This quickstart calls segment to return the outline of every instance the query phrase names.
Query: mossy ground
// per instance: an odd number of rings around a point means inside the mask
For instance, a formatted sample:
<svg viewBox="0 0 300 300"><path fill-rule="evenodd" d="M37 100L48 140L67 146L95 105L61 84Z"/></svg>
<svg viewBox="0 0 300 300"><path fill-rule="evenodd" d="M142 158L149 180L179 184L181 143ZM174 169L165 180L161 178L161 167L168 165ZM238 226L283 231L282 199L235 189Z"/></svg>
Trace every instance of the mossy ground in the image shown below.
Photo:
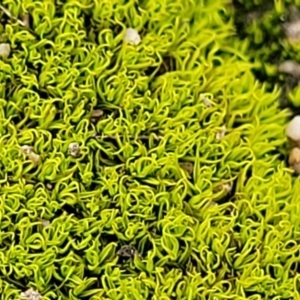
<svg viewBox="0 0 300 300"><path fill-rule="evenodd" d="M0 40L11 45L10 57L0 59L0 298L7 300L19 299L22 292L31 287L47 300L104 299L152 300L243 299L300 299L299 261L300 253L300 181L285 164L288 151L284 130L291 113L278 105L282 91L277 81L270 81L260 62L271 60L261 38L253 47L252 40L258 32L245 29L244 40L237 34L238 8L227 0L159 0L143 1L101 0L63 1L5 0L0 4L20 21L27 12L31 18L29 30L1 11ZM125 30L130 27L136 29L142 38L139 46L124 43ZM24 153L24 145L31 146L39 161ZM72 156L69 150L70 143L78 143L80 151Z"/></svg>

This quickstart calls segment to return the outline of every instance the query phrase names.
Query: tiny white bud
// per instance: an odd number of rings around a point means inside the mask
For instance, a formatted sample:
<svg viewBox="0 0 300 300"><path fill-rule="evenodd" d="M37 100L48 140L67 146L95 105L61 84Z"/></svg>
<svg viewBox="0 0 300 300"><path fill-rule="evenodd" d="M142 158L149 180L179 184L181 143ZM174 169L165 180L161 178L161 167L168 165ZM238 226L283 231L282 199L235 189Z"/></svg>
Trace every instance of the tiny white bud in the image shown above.
<svg viewBox="0 0 300 300"><path fill-rule="evenodd" d="M201 100L206 107L210 107L212 106L212 102L210 100L208 96L207 98L207 94L201 93L199 99L200 97L200 102Z"/></svg>
<svg viewBox="0 0 300 300"><path fill-rule="evenodd" d="M74 157L78 157L78 156L80 153L80 148L78 143L74 142L72 143L70 143L68 148L69 150L69 154Z"/></svg>
<svg viewBox="0 0 300 300"><path fill-rule="evenodd" d="M53 189L53 185L49 183L48 184L47 182L46 187L48 190L52 190Z"/></svg>
<svg viewBox="0 0 300 300"><path fill-rule="evenodd" d="M204 105L207 107L211 107L212 105L208 98L205 97L203 100Z"/></svg>
<svg viewBox="0 0 300 300"><path fill-rule="evenodd" d="M0 46L0 56L4 57L8 57L10 55L11 49L10 44L6 43L1 43Z"/></svg>
<svg viewBox="0 0 300 300"><path fill-rule="evenodd" d="M33 152L32 152L27 156L35 163L33 164L38 164L40 161L40 156L37 154Z"/></svg>
<svg viewBox="0 0 300 300"><path fill-rule="evenodd" d="M286 128L286 132L285 130L287 137L294 141L300 141L300 116L295 116L290 122Z"/></svg>
<svg viewBox="0 0 300 300"><path fill-rule="evenodd" d="M226 132L226 128L225 126L221 126L223 127L217 132L216 137L217 140L220 140L224 138Z"/></svg>
<svg viewBox="0 0 300 300"><path fill-rule="evenodd" d="M33 152L33 147L26 145L25 145L21 147L21 152L27 156L35 165L39 163L40 161L40 155L37 154Z"/></svg>
<svg viewBox="0 0 300 300"><path fill-rule="evenodd" d="M136 45L140 44L141 40L141 38L139 34L136 30L132 28L128 28L125 33L124 41L129 44Z"/></svg>
<svg viewBox="0 0 300 300"><path fill-rule="evenodd" d="M224 184L223 185L223 189L228 193L230 193L232 190L232 185L228 183Z"/></svg>
<svg viewBox="0 0 300 300"><path fill-rule="evenodd" d="M43 226L43 227L47 227L50 226L50 222L51 221L47 220L42 219L41 222Z"/></svg>
<svg viewBox="0 0 300 300"><path fill-rule="evenodd" d="M30 155L28 154L32 153L33 149L33 147L27 145L23 145L22 147L21 145L21 152L27 155Z"/></svg>

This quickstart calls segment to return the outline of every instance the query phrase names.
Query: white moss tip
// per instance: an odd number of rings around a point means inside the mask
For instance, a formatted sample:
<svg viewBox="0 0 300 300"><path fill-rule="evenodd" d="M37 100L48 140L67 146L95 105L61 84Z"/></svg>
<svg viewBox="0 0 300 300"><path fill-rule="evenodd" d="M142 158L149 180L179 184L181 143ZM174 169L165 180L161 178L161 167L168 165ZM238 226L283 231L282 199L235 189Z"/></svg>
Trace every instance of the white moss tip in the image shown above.
<svg viewBox="0 0 300 300"><path fill-rule="evenodd" d="M33 147L27 145L23 145L22 147L21 145L21 152L27 155L31 154L33 150Z"/></svg>
<svg viewBox="0 0 300 300"><path fill-rule="evenodd" d="M287 126L285 131L288 138L289 137L291 140L296 141L300 141L300 116L297 116L293 118Z"/></svg>
<svg viewBox="0 0 300 300"><path fill-rule="evenodd" d="M8 57L10 55L11 49L10 44L6 43L0 43L0 57Z"/></svg>
<svg viewBox="0 0 300 300"><path fill-rule="evenodd" d="M216 133L216 138L219 142L221 140L225 137L226 131L226 126L222 126L220 130Z"/></svg>
<svg viewBox="0 0 300 300"><path fill-rule="evenodd" d="M41 158L40 155L36 154L33 150L33 147L32 146L24 145L22 146L21 147L21 152L27 156L25 157L27 157L36 165L40 162Z"/></svg>
<svg viewBox="0 0 300 300"><path fill-rule="evenodd" d="M44 228L45 227L49 227L50 225L51 224L49 220L42 219L41 222Z"/></svg>
<svg viewBox="0 0 300 300"><path fill-rule="evenodd" d="M141 38L137 30L136 30L132 28L128 28L125 33L124 41L129 44L136 45L140 44L141 42Z"/></svg>

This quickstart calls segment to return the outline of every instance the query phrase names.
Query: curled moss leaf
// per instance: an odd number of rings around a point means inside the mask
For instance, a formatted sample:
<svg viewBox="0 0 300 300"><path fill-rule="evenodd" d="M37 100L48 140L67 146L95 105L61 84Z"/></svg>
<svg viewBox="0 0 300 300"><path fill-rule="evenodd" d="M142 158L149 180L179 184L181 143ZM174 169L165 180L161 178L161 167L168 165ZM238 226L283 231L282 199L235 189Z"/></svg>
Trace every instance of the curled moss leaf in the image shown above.
<svg viewBox="0 0 300 300"><path fill-rule="evenodd" d="M283 24L294 22L298 17L290 18L289 6L293 0L269 1L187 1L175 0L133 1L111 0L26 1L6 0L0 15L0 39L15 51L0 62L0 299L18 299L25 286L32 286L45 300L108 299L298 299L299 221L299 179L287 167L289 151L285 131L291 115L299 115L295 106L292 114L278 106L279 98L296 103L298 79L294 70L279 70L280 63L290 61L297 65L300 61L298 42L289 42L284 33ZM24 26L24 13L30 16L30 28ZM42 158L37 165L33 165L34 154ZM241 27L235 23L238 17L242 19ZM28 145L20 151L20 145Z"/></svg>

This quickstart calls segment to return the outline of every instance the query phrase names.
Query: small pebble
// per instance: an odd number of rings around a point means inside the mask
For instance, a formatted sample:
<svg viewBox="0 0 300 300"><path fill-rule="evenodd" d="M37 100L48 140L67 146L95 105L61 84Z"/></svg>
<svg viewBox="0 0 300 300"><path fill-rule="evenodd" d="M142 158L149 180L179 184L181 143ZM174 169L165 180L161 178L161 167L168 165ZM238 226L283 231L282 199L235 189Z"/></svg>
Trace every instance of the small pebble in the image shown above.
<svg viewBox="0 0 300 300"><path fill-rule="evenodd" d="M291 139L291 140L296 142L300 141L300 116L295 116L290 122L287 126L286 129L285 134L286 132L287 137Z"/></svg>
<svg viewBox="0 0 300 300"><path fill-rule="evenodd" d="M298 148L293 148L290 153L289 160L289 166L294 170L296 174L300 175L300 149Z"/></svg>
<svg viewBox="0 0 300 300"><path fill-rule="evenodd" d="M95 118L101 118L99 117L103 116L104 113L103 110L99 109L96 109L92 111L92 117Z"/></svg>
<svg viewBox="0 0 300 300"><path fill-rule="evenodd" d="M10 44L6 43L1 43L0 46L0 57L8 57L10 55L11 49Z"/></svg>
<svg viewBox="0 0 300 300"><path fill-rule="evenodd" d="M21 293L21 297L27 300L41 300L42 298L42 296L38 293L40 292L35 291L31 288L26 291Z"/></svg>
<svg viewBox="0 0 300 300"><path fill-rule="evenodd" d="M124 41L129 44L136 45L140 44L141 40L141 38L139 34L136 30L132 28L128 28L125 33Z"/></svg>
<svg viewBox="0 0 300 300"><path fill-rule="evenodd" d="M80 153L80 148L78 143L74 142L75 143L70 143L68 148L69 150L69 154L73 157L78 157Z"/></svg>
<svg viewBox="0 0 300 300"><path fill-rule="evenodd" d="M279 69L278 67L279 72L291 75L295 77L299 77L300 75L300 65L291 60L287 60L279 65Z"/></svg>
<svg viewBox="0 0 300 300"><path fill-rule="evenodd" d="M48 190L52 190L53 189L53 185L49 183L48 184L47 182L46 187Z"/></svg>
<svg viewBox="0 0 300 300"><path fill-rule="evenodd" d="M283 27L287 38L291 41L295 41L299 40L300 36L300 20L295 20L295 21L287 23L285 23Z"/></svg>
<svg viewBox="0 0 300 300"><path fill-rule="evenodd" d="M124 245L118 250L117 255L121 257L123 259L130 259L134 257L136 255L141 258L141 256L138 252L134 246L130 245Z"/></svg>
<svg viewBox="0 0 300 300"><path fill-rule="evenodd" d="M100 109L96 109L92 111L91 117L91 121L94 123L98 121L98 119L100 119L104 114L103 110Z"/></svg>

